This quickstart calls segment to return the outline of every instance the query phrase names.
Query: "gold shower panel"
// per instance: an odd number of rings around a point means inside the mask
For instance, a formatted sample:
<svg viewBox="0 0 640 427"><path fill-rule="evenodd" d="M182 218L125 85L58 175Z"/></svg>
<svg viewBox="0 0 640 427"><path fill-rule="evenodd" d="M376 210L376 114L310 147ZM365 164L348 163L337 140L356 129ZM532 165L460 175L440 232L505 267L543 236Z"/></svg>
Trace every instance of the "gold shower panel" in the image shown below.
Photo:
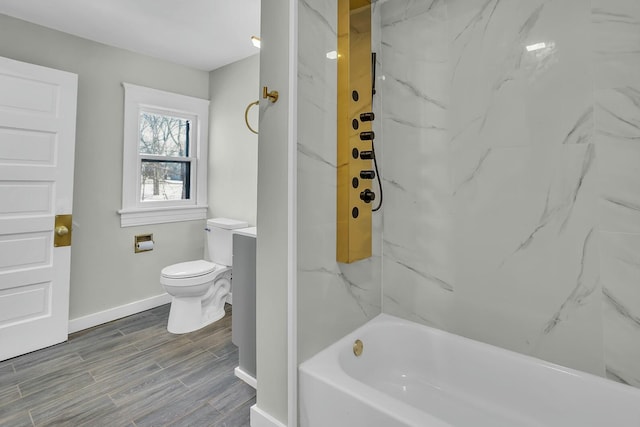
<svg viewBox="0 0 640 427"><path fill-rule="evenodd" d="M372 116L360 116L372 111L371 46L371 5L369 0L338 0L338 78L337 113L337 262L349 263L370 257L372 253L372 221L371 200L366 200L372 189L374 173L371 156L361 156L362 151L371 153L373 135L371 127Z"/></svg>

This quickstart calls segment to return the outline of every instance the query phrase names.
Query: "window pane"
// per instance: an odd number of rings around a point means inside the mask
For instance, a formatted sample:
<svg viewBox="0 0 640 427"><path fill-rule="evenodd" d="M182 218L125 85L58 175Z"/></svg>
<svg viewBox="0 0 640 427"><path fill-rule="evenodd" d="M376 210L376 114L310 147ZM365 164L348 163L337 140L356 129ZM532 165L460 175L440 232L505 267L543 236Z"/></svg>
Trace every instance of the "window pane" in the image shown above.
<svg viewBox="0 0 640 427"><path fill-rule="evenodd" d="M186 119L151 113L142 111L140 115L139 150L139 154L146 154L176 157L189 157L190 120Z"/></svg>
<svg viewBox="0 0 640 427"><path fill-rule="evenodd" d="M143 159L141 165L141 201L158 201L190 199L190 170L191 166L190 162L182 162L174 161L168 162Z"/></svg>

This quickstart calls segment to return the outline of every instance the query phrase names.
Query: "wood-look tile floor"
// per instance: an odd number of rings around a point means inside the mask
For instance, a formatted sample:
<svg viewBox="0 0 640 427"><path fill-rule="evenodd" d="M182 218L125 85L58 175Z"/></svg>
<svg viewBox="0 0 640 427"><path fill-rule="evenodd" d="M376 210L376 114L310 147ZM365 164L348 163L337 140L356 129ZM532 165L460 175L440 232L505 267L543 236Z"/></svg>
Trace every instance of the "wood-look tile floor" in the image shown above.
<svg viewBox="0 0 640 427"><path fill-rule="evenodd" d="M68 342L4 361L0 363L0 426L18 427L27 426L129 426L197 426L226 427L249 426L249 407L255 403L255 391L233 375L233 370L238 364L238 350L231 342L231 308L227 304L227 316L206 328L188 334L174 335L166 332L169 304L160 307L71 335Z"/></svg>

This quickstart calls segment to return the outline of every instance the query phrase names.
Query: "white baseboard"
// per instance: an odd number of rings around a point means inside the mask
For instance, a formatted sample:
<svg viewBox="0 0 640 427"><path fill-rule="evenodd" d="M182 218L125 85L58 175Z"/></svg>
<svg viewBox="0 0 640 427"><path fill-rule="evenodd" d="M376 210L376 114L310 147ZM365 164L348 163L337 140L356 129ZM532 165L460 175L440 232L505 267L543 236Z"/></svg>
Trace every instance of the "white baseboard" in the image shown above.
<svg viewBox="0 0 640 427"><path fill-rule="evenodd" d="M258 408L256 404L251 407L250 418L250 426L253 427L288 427L264 411Z"/></svg>
<svg viewBox="0 0 640 427"><path fill-rule="evenodd" d="M234 370L234 372L235 376L242 380L250 386L255 389L257 389L257 382L256 378L252 376L238 366Z"/></svg>
<svg viewBox="0 0 640 427"><path fill-rule="evenodd" d="M69 333L73 333L115 320L134 314L165 304L170 303L172 298L168 293L159 295L130 303L81 317L69 320Z"/></svg>

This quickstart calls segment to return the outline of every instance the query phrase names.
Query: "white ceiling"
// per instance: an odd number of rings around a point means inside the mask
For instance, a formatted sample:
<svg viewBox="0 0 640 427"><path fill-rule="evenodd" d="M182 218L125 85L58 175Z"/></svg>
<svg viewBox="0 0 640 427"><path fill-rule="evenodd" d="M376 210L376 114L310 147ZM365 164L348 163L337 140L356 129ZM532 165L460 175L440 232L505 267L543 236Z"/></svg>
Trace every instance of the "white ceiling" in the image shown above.
<svg viewBox="0 0 640 427"><path fill-rule="evenodd" d="M260 0L0 0L0 13L102 43L207 71L258 53L249 40L252 35L260 36Z"/></svg>

